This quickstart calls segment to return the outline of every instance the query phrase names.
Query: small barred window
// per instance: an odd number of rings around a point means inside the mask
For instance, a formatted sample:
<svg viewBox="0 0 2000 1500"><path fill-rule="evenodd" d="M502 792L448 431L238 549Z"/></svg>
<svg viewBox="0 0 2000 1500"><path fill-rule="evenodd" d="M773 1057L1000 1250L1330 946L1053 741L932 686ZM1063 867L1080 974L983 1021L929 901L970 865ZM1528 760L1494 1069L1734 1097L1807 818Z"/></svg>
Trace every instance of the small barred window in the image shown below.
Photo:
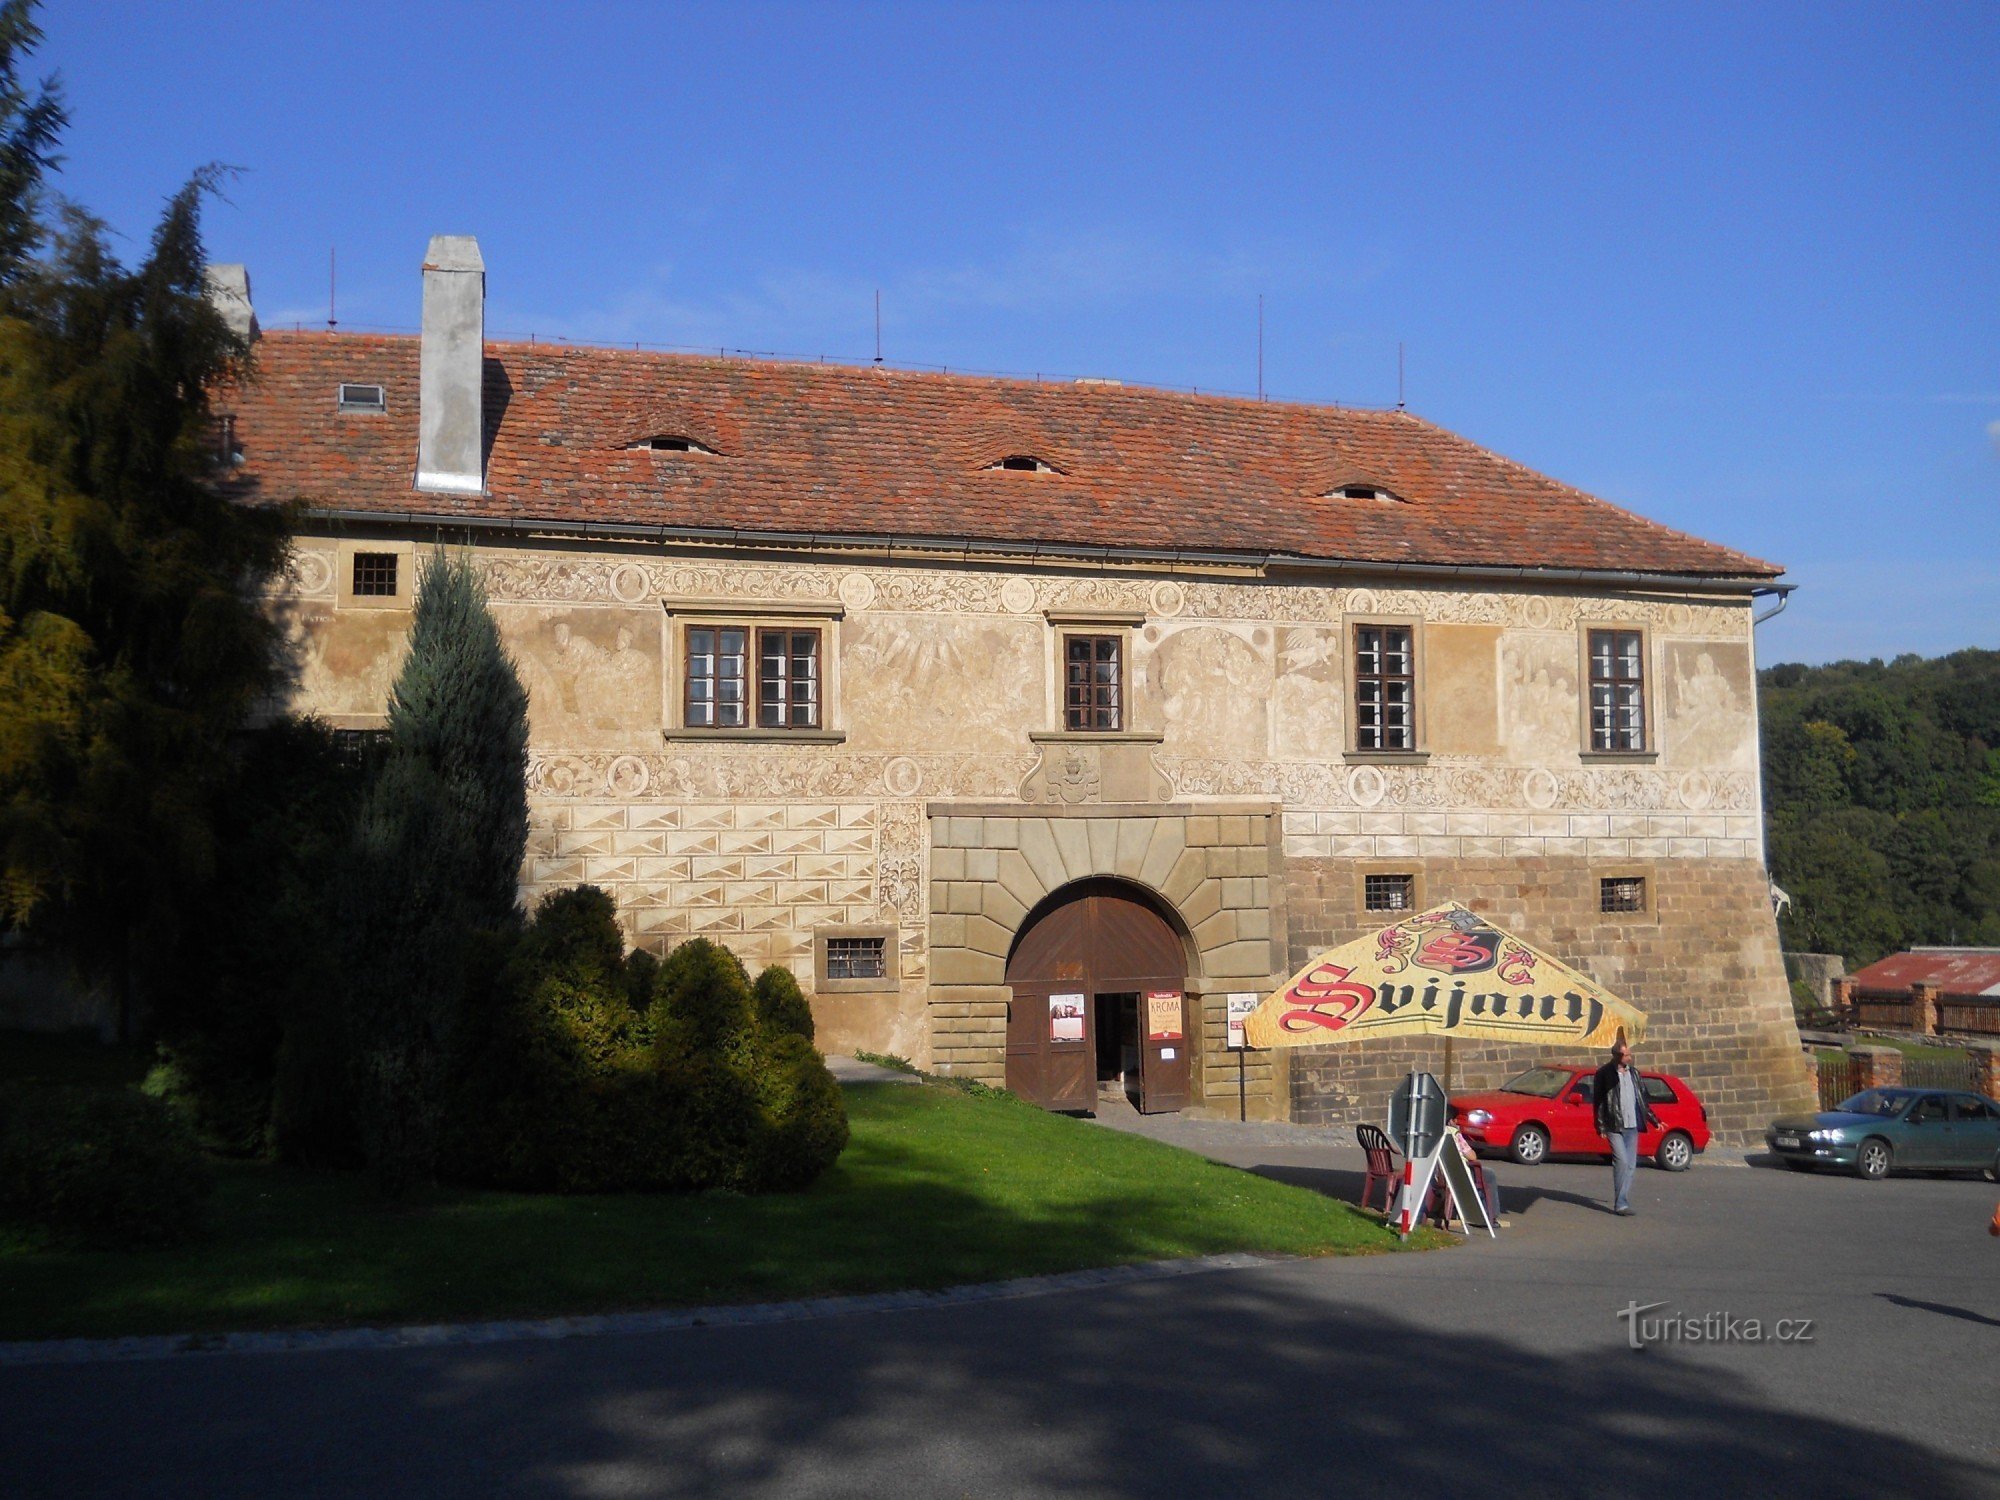
<svg viewBox="0 0 2000 1500"><path fill-rule="evenodd" d="M1602 879L1600 909L1602 913L1634 913L1646 911L1645 880L1641 877L1616 877Z"/></svg>
<svg viewBox="0 0 2000 1500"><path fill-rule="evenodd" d="M880 979L886 976L886 939L882 937L829 937L825 940L825 969L828 980Z"/></svg>
<svg viewBox="0 0 2000 1500"><path fill-rule="evenodd" d="M1370 874L1364 876L1364 902L1366 911L1399 912L1411 910L1414 905L1414 876L1409 874Z"/></svg>
<svg viewBox="0 0 2000 1500"><path fill-rule="evenodd" d="M392 597L398 593L398 555L393 553L367 553L357 552L353 558L352 591L355 596Z"/></svg>

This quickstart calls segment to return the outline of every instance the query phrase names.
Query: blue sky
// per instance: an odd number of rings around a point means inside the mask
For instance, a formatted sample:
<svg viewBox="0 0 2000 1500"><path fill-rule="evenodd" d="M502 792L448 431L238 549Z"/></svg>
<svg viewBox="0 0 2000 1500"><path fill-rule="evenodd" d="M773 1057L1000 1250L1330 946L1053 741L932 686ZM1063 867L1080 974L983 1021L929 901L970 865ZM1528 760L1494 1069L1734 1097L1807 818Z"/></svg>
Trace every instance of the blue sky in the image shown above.
<svg viewBox="0 0 2000 1500"><path fill-rule="evenodd" d="M1759 635L1765 663L2000 645L2000 5L1667 6L834 5L185 4L54 4L40 61L62 71L74 116L61 186L141 246L165 195L207 160L246 169L207 220L212 258L247 261L266 323L325 320L329 247L338 247L342 325L414 326L422 251L432 232L477 233L488 263L493 331L866 358L873 350L873 291L882 290L885 354L894 361L1254 390L1257 296L1266 298L1265 386L1276 399L1393 404L1398 341L1406 343L1410 407L1497 450L1663 521L1787 564L1800 593Z"/></svg>

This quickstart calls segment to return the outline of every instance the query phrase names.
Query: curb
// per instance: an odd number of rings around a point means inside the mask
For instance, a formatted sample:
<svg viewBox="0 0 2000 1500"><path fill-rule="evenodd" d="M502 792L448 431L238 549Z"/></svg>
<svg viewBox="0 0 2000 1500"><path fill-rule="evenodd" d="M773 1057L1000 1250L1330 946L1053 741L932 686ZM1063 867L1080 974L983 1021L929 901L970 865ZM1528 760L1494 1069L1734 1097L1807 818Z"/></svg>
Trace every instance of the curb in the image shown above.
<svg viewBox="0 0 2000 1500"><path fill-rule="evenodd" d="M1010 1300L1164 1280L1208 1272L1253 1269L1297 1258L1235 1251L1211 1256L1118 1266L921 1291L835 1296L792 1301L541 1319L356 1328L0 1342L0 1368L155 1360L203 1355L443 1348L627 1334L647 1334L689 1329L760 1326L874 1313L891 1313Z"/></svg>

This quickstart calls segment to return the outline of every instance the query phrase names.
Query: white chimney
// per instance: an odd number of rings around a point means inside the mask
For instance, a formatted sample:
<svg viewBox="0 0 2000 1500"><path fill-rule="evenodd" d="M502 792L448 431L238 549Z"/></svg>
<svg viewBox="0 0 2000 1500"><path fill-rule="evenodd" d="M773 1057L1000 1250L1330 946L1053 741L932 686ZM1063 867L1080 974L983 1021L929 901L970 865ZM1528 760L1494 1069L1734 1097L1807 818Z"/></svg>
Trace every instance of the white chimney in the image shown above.
<svg viewBox="0 0 2000 1500"><path fill-rule="evenodd" d="M423 267L423 299L420 368L419 447L416 486L417 490L475 495L484 492L483 369L485 270L475 237L439 235L431 239Z"/></svg>
<svg viewBox="0 0 2000 1500"><path fill-rule="evenodd" d="M259 337L260 331L252 304L247 267L240 263L210 263L204 267L207 299L216 309L232 332L246 343L253 342Z"/></svg>

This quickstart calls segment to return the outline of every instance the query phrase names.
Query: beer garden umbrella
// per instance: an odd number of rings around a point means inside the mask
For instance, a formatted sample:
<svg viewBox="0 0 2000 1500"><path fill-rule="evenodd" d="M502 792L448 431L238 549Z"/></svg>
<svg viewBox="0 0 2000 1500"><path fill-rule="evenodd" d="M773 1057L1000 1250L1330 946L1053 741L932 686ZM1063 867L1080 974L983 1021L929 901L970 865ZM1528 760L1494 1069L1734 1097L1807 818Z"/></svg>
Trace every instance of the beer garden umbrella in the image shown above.
<svg viewBox="0 0 2000 1500"><path fill-rule="evenodd" d="M1434 1034L1446 1039L1446 1087L1450 1086L1451 1041L1460 1038L1588 1049L1609 1045L1621 1035L1636 1042L1646 1023L1642 1013L1582 973L1454 902L1406 918L1314 958L1245 1018L1246 1042L1256 1048L1298 1047Z"/></svg>

